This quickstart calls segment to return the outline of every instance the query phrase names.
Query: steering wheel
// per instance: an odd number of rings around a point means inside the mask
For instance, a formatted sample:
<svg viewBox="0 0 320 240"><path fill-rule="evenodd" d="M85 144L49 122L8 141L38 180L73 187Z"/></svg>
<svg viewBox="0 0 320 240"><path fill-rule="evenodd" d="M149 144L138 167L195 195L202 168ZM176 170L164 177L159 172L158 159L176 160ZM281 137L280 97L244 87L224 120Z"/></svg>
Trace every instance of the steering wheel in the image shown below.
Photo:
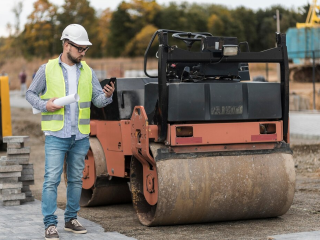
<svg viewBox="0 0 320 240"><path fill-rule="evenodd" d="M183 32L179 32L181 33L176 33L172 34L172 37L183 41L185 42L188 48L189 49L190 49L195 41L201 41L201 39L200 37L212 36L212 34L208 33L203 33Z"/></svg>

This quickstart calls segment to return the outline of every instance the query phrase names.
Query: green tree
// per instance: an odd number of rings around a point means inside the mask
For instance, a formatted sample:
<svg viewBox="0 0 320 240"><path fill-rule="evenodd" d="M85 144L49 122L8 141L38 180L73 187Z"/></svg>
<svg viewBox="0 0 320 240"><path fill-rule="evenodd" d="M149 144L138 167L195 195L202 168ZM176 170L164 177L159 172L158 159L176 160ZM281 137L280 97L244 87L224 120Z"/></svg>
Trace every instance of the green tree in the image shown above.
<svg viewBox="0 0 320 240"><path fill-rule="evenodd" d="M280 5L276 5L269 8L263 10L261 9L256 12L257 24L257 38L255 42L253 50L255 51L259 51L275 47L275 32L277 31L275 15L278 9L281 16L280 27L280 32L285 33L289 27L295 27L296 25L297 19L293 18L291 13L295 10L287 10Z"/></svg>
<svg viewBox="0 0 320 240"><path fill-rule="evenodd" d="M99 23L98 28L98 36L99 40L101 43L101 56L103 57L107 56L108 52L107 50L107 46L109 42L110 26L111 19L112 17L112 13L110 9L108 8L104 10L101 15L98 22Z"/></svg>
<svg viewBox="0 0 320 240"><path fill-rule="evenodd" d="M256 16L253 10L245 8L246 7L239 7L232 11L232 14L234 21L238 21L241 22L242 28L242 37L238 40L243 41L247 41L249 44L250 48L254 49L258 47L254 45L256 43L257 39L257 32L256 34L257 28L257 21Z"/></svg>
<svg viewBox="0 0 320 240"><path fill-rule="evenodd" d="M34 8L33 12L29 15L25 28L21 36L24 42L23 47L24 55L29 57L34 56L46 57L54 55L54 47L53 49L55 27L56 19L56 14L57 8L47 0L39 0L34 3Z"/></svg>
<svg viewBox="0 0 320 240"><path fill-rule="evenodd" d="M186 17L188 20L188 24L191 31L196 32L207 32L207 22L210 15L209 14L206 10L207 5L191 4L193 5L188 5L186 9Z"/></svg>
<svg viewBox="0 0 320 240"><path fill-rule="evenodd" d="M119 5L117 9L112 15L110 26L109 42L107 46L107 50L110 55L116 57L122 55L125 49L127 44L146 26L155 22L155 18L160 10L160 6L155 1L139 0L132 0L129 2L123 2Z"/></svg>
<svg viewBox="0 0 320 240"><path fill-rule="evenodd" d="M130 21L130 16L126 9L123 6L124 3L121 3L115 12L113 12L112 17L110 23L110 30L109 34L108 39L107 51L111 56L116 57L121 55L123 51L125 46L130 40L130 39L134 37L134 32L131 27L129 23L131 20Z"/></svg>
<svg viewBox="0 0 320 240"><path fill-rule="evenodd" d="M222 36L224 32L224 24L220 17L215 14L212 14L209 18L207 23L208 31L215 36Z"/></svg>
<svg viewBox="0 0 320 240"><path fill-rule="evenodd" d="M129 57L138 56L143 56L151 38L154 33L154 32L158 30L157 28L150 24L144 27L140 32L136 34L134 38L127 44L123 53L124 56L131 56ZM157 48L158 48L158 46L155 41L150 52L155 53Z"/></svg>
<svg viewBox="0 0 320 240"><path fill-rule="evenodd" d="M16 21L15 28L15 35L17 36L19 34L20 30L20 16L23 9L23 4L21 0L20 2L19 2L13 7L12 12L14 13Z"/></svg>
<svg viewBox="0 0 320 240"><path fill-rule="evenodd" d="M191 31L189 30L188 29L188 20L186 16L186 12L187 4L185 3L179 5L171 1L168 7L163 7L159 13L156 19L156 26L157 26L162 29L167 29L183 31Z"/></svg>
<svg viewBox="0 0 320 240"><path fill-rule="evenodd" d="M245 39L244 34L244 26L243 26L241 21L238 20L233 17L234 15L232 11L224 10L223 9L220 13L220 17L222 24L223 22L223 27L222 36L235 37L236 37L240 40L238 41L242 41Z"/></svg>
<svg viewBox="0 0 320 240"><path fill-rule="evenodd" d="M0 51L0 58L5 60L8 56L12 57L21 56L22 53L21 46L22 41L20 35L19 37L20 29L20 16L23 9L23 4L21 1L14 5L14 6L12 10L15 16L15 21L14 30L10 23L7 23L7 31L9 32L9 36L6 38L1 38Z"/></svg>
<svg viewBox="0 0 320 240"><path fill-rule="evenodd" d="M180 31L193 32L207 32L207 19L209 15L206 10L206 5L190 4L183 2L180 5L174 2L170 2L169 6L163 6L161 10L158 14L155 21L155 26L160 29L167 29ZM174 39L169 35L169 45L177 45L181 47L181 48L185 48L185 44L180 40ZM197 42L193 45L192 49L198 49L200 46L199 42Z"/></svg>
<svg viewBox="0 0 320 240"><path fill-rule="evenodd" d="M275 47L275 33L276 31L275 22L273 18L274 17L266 17L262 19L263 20L259 23L259 27L257 32L258 34L258 39L260 39L256 42L259 44L259 48L255 49L252 50L256 51L260 51L271 48Z"/></svg>
<svg viewBox="0 0 320 240"><path fill-rule="evenodd" d="M160 10L160 6L157 4L155 0L132 0L129 2L123 2L122 6L126 9L130 16L131 22L131 27L136 31L140 30L144 27L149 24L153 24L154 23L154 19L157 14Z"/></svg>

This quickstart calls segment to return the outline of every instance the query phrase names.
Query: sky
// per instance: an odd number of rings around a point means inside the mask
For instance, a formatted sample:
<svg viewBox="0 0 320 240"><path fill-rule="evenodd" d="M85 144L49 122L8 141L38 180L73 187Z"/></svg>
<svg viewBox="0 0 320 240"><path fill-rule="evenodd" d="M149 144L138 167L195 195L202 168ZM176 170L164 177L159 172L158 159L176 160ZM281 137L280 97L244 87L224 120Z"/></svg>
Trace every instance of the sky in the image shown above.
<svg viewBox="0 0 320 240"><path fill-rule="evenodd" d="M197 2L197 4L203 3L210 4L220 4L225 5L230 8L234 8L242 5L246 7L254 10L263 9L270 7L270 6L279 4L279 1L286 8L297 8L312 2L312 0L281 0L283 1L275 0L262 1L252 0L192 0L175 0L175 2L179 3L185 1L190 3ZM20 0L0 0L0 36L8 36L7 23L14 25L15 23L15 18L12 10L14 7ZM97 10L103 10L109 8L114 11L123 0L89 0L92 7L93 7ZM20 17L20 29L22 29L27 20L27 18L33 10L33 4L37 0L23 0L23 10ZM48 1L59 6L63 5L64 0L50 0ZM173 1L173 0L157 0L157 3L161 5L168 5L168 3Z"/></svg>

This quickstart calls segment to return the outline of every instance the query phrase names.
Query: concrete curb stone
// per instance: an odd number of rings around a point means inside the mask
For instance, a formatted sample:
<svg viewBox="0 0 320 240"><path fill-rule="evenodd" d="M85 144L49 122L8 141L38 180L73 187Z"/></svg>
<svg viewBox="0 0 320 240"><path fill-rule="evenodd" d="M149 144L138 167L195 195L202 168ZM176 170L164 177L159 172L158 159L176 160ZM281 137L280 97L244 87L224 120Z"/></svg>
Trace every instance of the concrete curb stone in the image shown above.
<svg viewBox="0 0 320 240"><path fill-rule="evenodd" d="M6 156L2 156L0 160L0 166L5 166L18 165L18 162L17 161L9 160L8 160Z"/></svg>
<svg viewBox="0 0 320 240"><path fill-rule="evenodd" d="M34 175L33 174L29 174L27 175L21 175L23 176L19 177L19 181L23 181L21 182L27 181L34 180Z"/></svg>
<svg viewBox="0 0 320 240"><path fill-rule="evenodd" d="M23 186L35 185L34 184L34 180L26 180L28 181L24 181L22 182Z"/></svg>
<svg viewBox="0 0 320 240"><path fill-rule="evenodd" d="M15 188L17 189L4 189L0 190L0 194L6 195L9 194L14 194L21 193L21 189L19 188Z"/></svg>
<svg viewBox="0 0 320 240"><path fill-rule="evenodd" d="M10 149L19 149L24 147L24 143L7 143L7 148Z"/></svg>
<svg viewBox="0 0 320 240"><path fill-rule="evenodd" d="M26 168L28 169L22 169L22 173L21 171L22 175L22 176L27 175L33 175L34 174L34 170L30 168Z"/></svg>
<svg viewBox="0 0 320 240"><path fill-rule="evenodd" d="M33 169L33 164L31 163L27 164L22 165L23 169L23 170L28 169Z"/></svg>
<svg viewBox="0 0 320 240"><path fill-rule="evenodd" d="M10 178L21 177L21 171L19 172L4 172L6 173L0 172L0 178Z"/></svg>
<svg viewBox="0 0 320 240"><path fill-rule="evenodd" d="M0 198L0 200L4 201L2 202L16 200L21 200L26 199L25 193L18 193L16 194L3 194Z"/></svg>
<svg viewBox="0 0 320 240"><path fill-rule="evenodd" d="M0 189L4 189L15 188L22 188L22 182L17 182L19 183L0 183Z"/></svg>
<svg viewBox="0 0 320 240"><path fill-rule="evenodd" d="M17 183L18 181L18 177L10 177L6 178L0 179L0 183Z"/></svg>
<svg viewBox="0 0 320 240"><path fill-rule="evenodd" d="M23 148L7 148L7 154L29 154L30 152L30 147L27 147Z"/></svg>
<svg viewBox="0 0 320 240"><path fill-rule="evenodd" d="M30 137L28 136L9 136L7 137L3 137L3 142L6 143L24 143L26 139L27 140Z"/></svg>
<svg viewBox="0 0 320 240"><path fill-rule="evenodd" d="M22 170L22 166L20 165L12 165L8 166L0 166L0 173L7 172L21 172Z"/></svg>
<svg viewBox="0 0 320 240"><path fill-rule="evenodd" d="M20 200L11 200L7 201L3 201L3 206L16 206L20 205Z"/></svg>
<svg viewBox="0 0 320 240"><path fill-rule="evenodd" d="M270 236L269 235L268 240L319 240L320 238L320 231L313 231L311 232L302 232L286 234Z"/></svg>
<svg viewBox="0 0 320 240"><path fill-rule="evenodd" d="M26 196L25 199L21 199L20 202L22 203L31 202L35 200L34 196Z"/></svg>

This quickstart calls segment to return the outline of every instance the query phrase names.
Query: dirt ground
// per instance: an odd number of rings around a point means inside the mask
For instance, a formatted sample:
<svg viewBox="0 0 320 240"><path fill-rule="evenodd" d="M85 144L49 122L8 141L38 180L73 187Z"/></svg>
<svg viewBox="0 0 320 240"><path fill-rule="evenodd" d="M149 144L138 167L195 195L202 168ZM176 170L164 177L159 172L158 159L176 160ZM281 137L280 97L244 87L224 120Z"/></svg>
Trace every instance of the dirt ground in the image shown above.
<svg viewBox="0 0 320 240"><path fill-rule="evenodd" d="M281 217L258 220L236 221L215 223L184 225L175 226L147 227L141 225L138 220L131 204L115 205L111 206L88 208L82 208L79 213L80 216L100 224L107 231L116 231L131 237L139 239L251 239L262 239L266 240L268 236L295 232L320 231L320 142L310 140L296 139L292 139L292 146L297 175L296 190L293 204L288 212ZM36 199L41 200L41 193L44 171L44 137L40 129L40 115L32 115L31 110L27 109L12 108L12 113L13 135L28 135L30 138L26 145L31 147L31 155L30 162L34 164L35 174L35 185L31 187ZM58 205L61 209L65 207L65 185L62 177L58 192Z"/></svg>

